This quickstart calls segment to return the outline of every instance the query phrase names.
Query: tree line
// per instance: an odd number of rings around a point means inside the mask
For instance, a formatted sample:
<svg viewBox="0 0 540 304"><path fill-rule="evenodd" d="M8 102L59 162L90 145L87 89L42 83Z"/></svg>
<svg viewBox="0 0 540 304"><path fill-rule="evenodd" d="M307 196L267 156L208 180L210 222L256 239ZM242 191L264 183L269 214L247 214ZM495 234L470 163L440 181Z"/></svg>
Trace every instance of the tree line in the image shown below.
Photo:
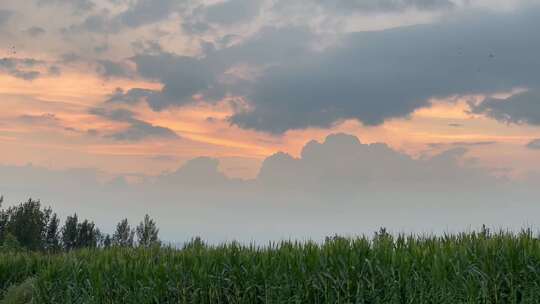
<svg viewBox="0 0 540 304"><path fill-rule="evenodd" d="M87 219L81 220L77 214L67 216L62 227L58 215L49 207L44 207L39 200L32 199L6 209L2 208L3 199L0 195L0 249L24 249L34 251L59 252L85 248L107 248L112 246L129 247L149 247L160 246L159 233L156 222L147 215L136 227L132 228L127 219L123 219L117 224L113 235L101 232L94 222Z"/></svg>

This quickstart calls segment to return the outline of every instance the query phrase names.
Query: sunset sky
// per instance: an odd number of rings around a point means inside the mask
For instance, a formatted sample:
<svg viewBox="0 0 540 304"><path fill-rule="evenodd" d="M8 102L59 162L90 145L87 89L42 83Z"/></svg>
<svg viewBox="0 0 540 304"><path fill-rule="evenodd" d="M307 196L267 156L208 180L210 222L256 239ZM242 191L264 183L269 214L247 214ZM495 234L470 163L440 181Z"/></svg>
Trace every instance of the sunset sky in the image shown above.
<svg viewBox="0 0 540 304"><path fill-rule="evenodd" d="M0 5L0 178L0 191L19 199L24 183L43 170L60 175L76 170L90 172L99 183L125 183L135 185L190 169L190 159L206 160L208 164L229 180L261 181L264 165L280 157L309 162L303 155L312 140L332 148L331 134L339 134L336 146L358 145L359 149L378 149L376 143L412 162L426 162L455 151L455 165L464 170L481 170L484 177L529 184L540 180L540 5L539 1L495 0L241 0L1 0ZM353 152L345 149L325 156L329 164ZM440 179L445 184L471 177L456 175L454 179ZM6 184L11 176L19 174L21 183ZM432 171L437 177L447 169L446 165ZM284 162L275 168L290 169ZM44 200L63 199L45 195ZM363 183L351 177L351 183Z"/></svg>

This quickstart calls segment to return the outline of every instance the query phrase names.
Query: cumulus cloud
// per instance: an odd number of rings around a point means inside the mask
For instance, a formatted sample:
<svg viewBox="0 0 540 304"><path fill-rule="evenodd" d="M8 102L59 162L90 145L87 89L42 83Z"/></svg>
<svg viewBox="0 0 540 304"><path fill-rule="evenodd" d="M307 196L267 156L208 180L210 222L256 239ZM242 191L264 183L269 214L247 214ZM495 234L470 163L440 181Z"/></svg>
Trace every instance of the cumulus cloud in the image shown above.
<svg viewBox="0 0 540 304"><path fill-rule="evenodd" d="M527 144L527 147L530 149L536 150L540 150L540 137L539 139L535 139L531 141Z"/></svg>
<svg viewBox="0 0 540 304"><path fill-rule="evenodd" d="M436 185L446 184L454 186L461 184L460 176L468 180L462 184L489 180L489 174L481 168L471 167L461 167L458 160L462 158L467 150L462 148L455 148L428 159L414 159L407 155L396 151L384 144L363 144L354 136L343 134L329 135L323 143L311 141L303 148L300 158L296 159L283 153L279 153L266 159L262 167L258 178L269 184L292 185L302 184L302 187L316 188L323 187L340 189L344 187L356 188L385 186L385 188Z"/></svg>
<svg viewBox="0 0 540 304"><path fill-rule="evenodd" d="M172 129L154 125L136 118L134 112L124 109L115 109L111 110L103 108L94 108L90 110L90 114L102 117L112 121L125 123L128 124L127 128L104 135L105 137L120 141L139 141L144 139L153 138L171 139L178 138L178 136Z"/></svg>
<svg viewBox="0 0 540 304"><path fill-rule="evenodd" d="M477 105L471 105L472 112L478 114L484 114L490 117L505 123L524 124L540 125L540 88L536 88L526 92L516 94L506 99L490 98Z"/></svg>

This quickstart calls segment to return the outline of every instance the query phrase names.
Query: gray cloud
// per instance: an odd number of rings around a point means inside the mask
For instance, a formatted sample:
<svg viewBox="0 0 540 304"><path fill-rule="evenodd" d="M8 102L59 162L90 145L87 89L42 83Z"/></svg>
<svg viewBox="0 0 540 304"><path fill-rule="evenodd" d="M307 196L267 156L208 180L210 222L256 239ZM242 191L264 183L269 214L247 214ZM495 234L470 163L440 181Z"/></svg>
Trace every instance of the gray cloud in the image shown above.
<svg viewBox="0 0 540 304"><path fill-rule="evenodd" d="M105 11L87 16L81 23L74 24L61 30L64 35L77 34L87 32L99 34L117 33L121 28L121 24L115 19L111 17L108 11L104 10Z"/></svg>
<svg viewBox="0 0 540 304"><path fill-rule="evenodd" d="M531 141L527 144L527 148L535 150L540 150L540 138L536 139L535 139Z"/></svg>
<svg viewBox="0 0 540 304"><path fill-rule="evenodd" d="M418 108L430 106L430 98L472 94L489 94L519 87L540 88L540 80L536 75L540 65L537 55L540 51L540 37L533 32L540 24L540 6L532 6L525 9L504 13L486 12L480 15L458 14L455 18L434 23L373 32L345 33L333 47L313 48L323 38L302 27L264 28L250 38L231 46L222 48L206 48L205 56L200 58L174 55L161 51L151 54L140 54L130 59L137 64L137 72L144 77L162 82L165 88L160 91L133 91L138 100L146 100L153 109L158 111L171 106L180 106L193 102L192 95L201 95L209 101L218 100L227 95L244 97L251 106L248 111L240 109L230 118L230 122L244 128L276 133L311 127L328 127L345 119L356 119L367 125L379 125L388 119L406 117ZM224 72L239 65L246 65L257 72L244 80ZM132 96L117 96L116 100L133 100Z"/></svg>
<svg viewBox="0 0 540 304"><path fill-rule="evenodd" d="M177 11L179 5L188 2L183 0L136 0L128 9L116 17L124 24L129 27L137 27L157 22L162 21L175 11Z"/></svg>
<svg viewBox="0 0 540 304"><path fill-rule="evenodd" d="M109 135L108 136L116 140L123 141L139 141L148 138L160 138L171 139L178 138L177 134L173 131L171 129L159 126L152 125L146 122L137 120L132 122L130 126L126 129Z"/></svg>
<svg viewBox="0 0 540 304"><path fill-rule="evenodd" d="M281 29L271 28L264 28L250 39L240 44L217 51L210 49L207 55L201 58L182 56L164 52L159 47L153 46L149 51L137 55L130 59L136 64L138 74L149 79L158 80L164 84L164 88L158 92L139 88L132 89L126 92L116 91L108 101L133 103L145 100L153 110L159 111L172 106L181 106L193 102L193 95L201 94L208 102L219 100L228 94L235 95L245 95L252 81L241 80L233 76L222 74L234 65L247 64L255 67L273 65L286 62L293 62L307 53L311 42L316 37L307 28L299 27ZM220 79L227 78L228 83L223 83Z"/></svg>
<svg viewBox="0 0 540 304"><path fill-rule="evenodd" d="M138 141L150 138L154 138L171 139L178 138L178 135L171 129L159 126L153 125L147 122L135 118L135 113L125 109L118 109L110 110L103 108L93 108L88 113L105 118L112 121L127 123L129 125L122 130L105 135L105 137L120 141Z"/></svg>
<svg viewBox="0 0 540 304"><path fill-rule="evenodd" d="M48 70L48 74L52 76L57 76L61 75L62 71L61 68L55 65L51 65Z"/></svg>
<svg viewBox="0 0 540 304"><path fill-rule="evenodd" d="M343 14L360 13L377 13L400 12L407 10L414 9L423 11L428 10L428 11L435 10L444 10L453 8L457 5L449 0L309 0L306 2L313 2L319 5L325 9L332 10Z"/></svg>
<svg viewBox="0 0 540 304"><path fill-rule="evenodd" d="M116 93L113 99L117 101L124 100L133 101L144 97L150 106L155 110L160 110L173 105L183 105L192 102L192 96L196 94L203 93L211 89L216 82L215 78L215 74L208 65L204 62L195 58L164 53L156 55L139 54L132 59L137 65L137 72L144 77L161 81L165 87L160 91L153 91L140 89L130 90L124 95Z"/></svg>
<svg viewBox="0 0 540 304"><path fill-rule="evenodd" d="M183 28L189 33L195 34L207 31L214 25L221 26L228 26L238 24L243 24L249 22L255 18L260 14L261 8L264 1L262 0L229 0L209 5L201 5L198 7L189 15L184 16L186 20L182 24Z"/></svg>
<svg viewBox="0 0 540 304"><path fill-rule="evenodd" d="M1 9L0 10L0 26L1 26L5 25L12 16L13 14L13 12L9 10Z"/></svg>
<svg viewBox="0 0 540 304"><path fill-rule="evenodd" d="M116 103L135 104L140 102L144 100L149 96L156 93L152 90L136 88L128 90L127 92L121 89L122 88L117 88L113 94L106 101L106 103Z"/></svg>
<svg viewBox="0 0 540 304"><path fill-rule="evenodd" d="M471 105L472 112L478 114L484 114L499 121L507 123L540 125L540 88L537 89L517 94L505 99L490 98L477 105Z"/></svg>
<svg viewBox="0 0 540 304"><path fill-rule="evenodd" d="M109 60L98 60L97 63L98 65L97 70L99 74L107 78L110 77L123 77L128 78L133 76L131 70L124 64L117 62Z"/></svg>
<svg viewBox="0 0 540 304"><path fill-rule="evenodd" d="M226 25L245 22L250 20L258 15L261 9L262 1L260 0L227 0L227 1L219 3L206 7L204 14L207 21L211 23Z"/></svg>
<svg viewBox="0 0 540 304"><path fill-rule="evenodd" d="M307 53L304 58L285 65L278 65L268 70L254 85L248 97L254 107L253 111L235 114L230 120L241 127L279 133L289 130L310 127L327 127L343 119L357 119L368 125L379 125L389 118L405 117L418 108L429 106L428 100L433 97L504 91L519 86L539 87L540 79L534 75L540 66L537 54L540 50L540 38L532 32L540 25L540 7L525 11L503 14L492 13L479 16L467 16L435 24L422 25L376 32L355 33L347 35L338 46L318 53Z"/></svg>
<svg viewBox="0 0 540 304"><path fill-rule="evenodd" d="M61 120L57 118L56 115L49 113L44 113L46 114L38 115L25 115L19 116L18 120L27 124L38 124L51 125L55 126L60 124Z"/></svg>
<svg viewBox="0 0 540 304"><path fill-rule="evenodd" d="M43 62L32 58L2 58L0 61L0 71L17 78L23 79L29 81L33 80L39 77L41 75L40 71L32 70L36 66L44 64Z"/></svg>
<svg viewBox="0 0 540 304"><path fill-rule="evenodd" d="M46 34L46 30L40 27L35 26L28 28L28 29L24 31L30 36L35 38L36 37L42 36Z"/></svg>
<svg viewBox="0 0 540 304"><path fill-rule="evenodd" d="M95 7L95 3L91 0L37 0L38 5L67 5L71 6L78 12L90 10L94 8Z"/></svg>
<svg viewBox="0 0 540 304"><path fill-rule="evenodd" d="M22 123L36 127L38 126L56 129L56 130L60 130L72 132L80 132L80 131L72 127L67 126L63 120L54 114L50 113L45 113L40 115L35 115L27 114L17 117L17 121Z"/></svg>

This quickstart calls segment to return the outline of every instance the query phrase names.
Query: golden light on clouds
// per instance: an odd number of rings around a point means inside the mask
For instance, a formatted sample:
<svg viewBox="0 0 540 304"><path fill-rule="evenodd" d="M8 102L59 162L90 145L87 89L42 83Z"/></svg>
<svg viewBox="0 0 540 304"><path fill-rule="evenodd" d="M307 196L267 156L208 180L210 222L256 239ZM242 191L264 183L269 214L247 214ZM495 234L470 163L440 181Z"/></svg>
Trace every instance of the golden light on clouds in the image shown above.
<svg viewBox="0 0 540 304"><path fill-rule="evenodd" d="M0 115L4 123L0 125L0 142L3 147L4 163L30 163L61 168L70 167L95 167L109 173L144 173L157 174L166 170L174 170L187 160L203 155L222 159L221 169L231 176L249 178L255 176L262 161L266 157L281 150L299 158L303 146L310 140L322 141L328 134L342 132L357 135L363 143L383 142L414 157L436 153L459 144L471 143L469 155L478 158L489 166L510 166L523 171L533 156L519 147L536 134L540 137L540 132L532 127L523 133L523 126L517 127L508 126L482 116L469 113L469 102L480 102L485 96L454 97L442 100L432 100L432 106L419 109L406 118L392 119L380 126L367 127L354 120L343 121L328 129L311 128L289 131L282 135L277 135L241 129L231 124L228 119L234 112L229 101L225 100L216 104L208 104L201 101L192 105L155 112L143 103L129 106L129 110L134 112L135 118L152 125L170 129L179 136L175 139L148 139L137 142L117 141L102 136L103 132L114 132L130 127L126 123L112 121L90 114L90 109L102 106L104 102L117 87L127 90L133 87L160 90L163 85L153 82L114 78L105 80L94 73L86 73L67 70L58 75L28 81L0 74L0 92L5 110ZM491 142L498 143L496 155L488 145L474 144ZM508 161L508 154L521 151L522 157ZM24 121L23 116L33 116Z"/></svg>

